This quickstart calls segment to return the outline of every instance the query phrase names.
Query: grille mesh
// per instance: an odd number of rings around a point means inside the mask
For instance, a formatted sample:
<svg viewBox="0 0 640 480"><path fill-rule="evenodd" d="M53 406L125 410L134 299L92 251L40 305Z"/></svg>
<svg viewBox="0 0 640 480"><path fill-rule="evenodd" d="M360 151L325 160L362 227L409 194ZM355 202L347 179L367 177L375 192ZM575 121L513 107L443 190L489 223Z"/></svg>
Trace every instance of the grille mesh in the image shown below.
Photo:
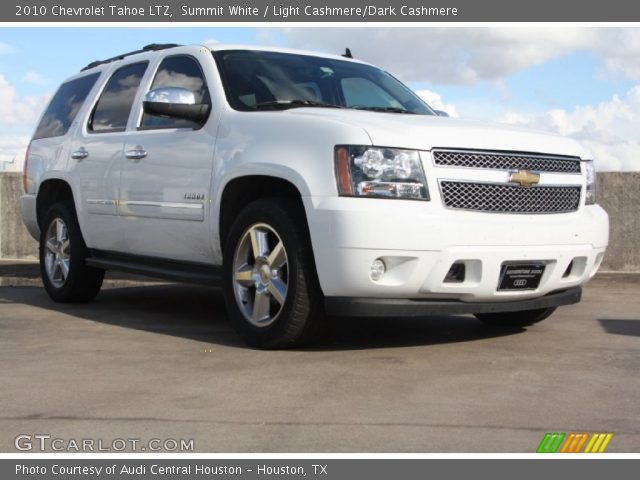
<svg viewBox="0 0 640 480"><path fill-rule="evenodd" d="M570 157L561 157L538 155L518 154L514 154L491 152L475 152L442 150L433 152L436 165L472 168L503 169L503 170L520 169L525 169L542 172L580 173L580 160Z"/></svg>
<svg viewBox="0 0 640 480"><path fill-rule="evenodd" d="M581 191L581 186L536 186L528 188L510 185L441 181L441 188L442 198L445 205L450 208L499 213L562 213L576 211L579 207Z"/></svg>

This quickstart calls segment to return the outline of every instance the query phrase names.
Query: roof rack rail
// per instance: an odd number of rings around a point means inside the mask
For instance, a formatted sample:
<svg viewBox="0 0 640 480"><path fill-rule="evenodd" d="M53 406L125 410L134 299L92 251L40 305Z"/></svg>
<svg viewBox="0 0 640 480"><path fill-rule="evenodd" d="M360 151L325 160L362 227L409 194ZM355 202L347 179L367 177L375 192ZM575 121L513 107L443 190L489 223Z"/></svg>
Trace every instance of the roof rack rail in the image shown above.
<svg viewBox="0 0 640 480"><path fill-rule="evenodd" d="M142 49L126 53L104 60L100 60L89 63L88 65L81 69L81 71L85 71L91 69L100 65L107 64L119 60L123 59L126 57L137 54L151 51L155 51L167 49L180 46L179 44L154 44L145 45Z"/></svg>

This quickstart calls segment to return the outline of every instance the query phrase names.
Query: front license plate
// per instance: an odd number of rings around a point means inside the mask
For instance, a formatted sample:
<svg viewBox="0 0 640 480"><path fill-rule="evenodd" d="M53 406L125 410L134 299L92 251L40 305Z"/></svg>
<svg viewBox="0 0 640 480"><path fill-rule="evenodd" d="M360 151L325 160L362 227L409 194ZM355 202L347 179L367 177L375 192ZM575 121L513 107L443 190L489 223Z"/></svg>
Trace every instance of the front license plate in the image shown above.
<svg viewBox="0 0 640 480"><path fill-rule="evenodd" d="M517 264L507 264L502 266L501 275L498 290L532 290L538 288L541 279L545 269L545 264L541 263L519 263Z"/></svg>

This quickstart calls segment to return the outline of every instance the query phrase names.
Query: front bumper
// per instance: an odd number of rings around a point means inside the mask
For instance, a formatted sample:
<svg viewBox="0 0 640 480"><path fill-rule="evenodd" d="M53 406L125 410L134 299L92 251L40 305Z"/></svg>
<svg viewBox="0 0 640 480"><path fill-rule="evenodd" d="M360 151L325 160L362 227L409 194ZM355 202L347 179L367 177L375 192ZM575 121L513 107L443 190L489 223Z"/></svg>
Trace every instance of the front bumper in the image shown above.
<svg viewBox="0 0 640 480"><path fill-rule="evenodd" d="M603 258L608 241L608 216L600 206L582 206L578 212L550 215L528 215L494 214L446 210L436 202L430 202L334 197L306 197L305 204L320 285L326 297L368 299L398 299L417 301L430 300L475 303L507 303L540 298L557 291L569 291L586 283L596 272ZM502 264L515 261L544 262L547 267L536 290L497 291ZM457 283L446 282L445 278L452 265L462 261L466 268L465 281ZM371 264L379 257L386 265L386 273L378 282L370 279ZM409 303L422 310L425 305Z"/></svg>
<svg viewBox="0 0 640 480"><path fill-rule="evenodd" d="M419 317L431 315L448 315L478 313L512 312L555 307L577 303L581 300L582 287L574 287L567 290L551 293L541 297L526 300L506 302L469 302L438 300L389 299L371 298L337 297L325 297L325 310L329 315L363 317Z"/></svg>

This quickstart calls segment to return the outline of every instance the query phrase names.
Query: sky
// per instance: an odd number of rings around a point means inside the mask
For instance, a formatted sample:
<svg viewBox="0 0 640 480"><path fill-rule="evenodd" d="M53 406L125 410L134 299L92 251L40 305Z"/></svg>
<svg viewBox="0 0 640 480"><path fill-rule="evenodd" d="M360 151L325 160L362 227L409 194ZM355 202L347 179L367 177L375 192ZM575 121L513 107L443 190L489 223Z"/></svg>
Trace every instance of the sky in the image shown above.
<svg viewBox="0 0 640 480"><path fill-rule="evenodd" d="M640 170L640 28L565 27L351 27L345 28L307 27L292 28L258 27L245 28L231 27L167 27L163 28L113 27L0 28L0 169L20 169L25 149L37 121L48 100L63 80L94 60L106 58L152 43L191 43L216 42L283 46L341 54L347 46L356 57L384 68L408 85L436 109L445 110L453 117L511 124L556 132L576 138L592 150L598 171L619 171Z"/></svg>

